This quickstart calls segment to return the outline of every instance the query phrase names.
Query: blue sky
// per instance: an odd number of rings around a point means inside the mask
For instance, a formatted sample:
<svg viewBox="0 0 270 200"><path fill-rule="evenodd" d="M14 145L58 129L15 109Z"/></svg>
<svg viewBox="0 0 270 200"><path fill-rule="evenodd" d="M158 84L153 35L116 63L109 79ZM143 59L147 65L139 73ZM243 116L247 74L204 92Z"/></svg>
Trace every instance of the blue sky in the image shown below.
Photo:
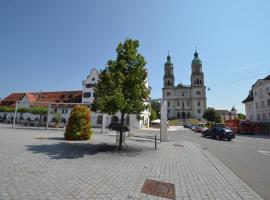
<svg viewBox="0 0 270 200"><path fill-rule="evenodd" d="M118 43L128 38L138 39L140 43L140 52L146 57L149 74L149 81L152 88L152 98L161 97L163 67L169 49L174 67L176 83L190 84L191 63L195 47L197 47L202 62L206 85L212 89L207 92L207 105L219 109L229 109L234 105L239 111L244 112L244 107L241 102L246 97L251 86L258 79L270 74L270 58L269 54L270 44L270 28L269 24L270 14L270 2L266 0L229 0L225 1L203 0L184 0L138 0L134 1L120 0L109 1L101 0L76 1L62 0L55 1L51 0L38 1L34 0L0 0L0 99L13 92L72 90L81 89L81 82L89 74L91 67L103 68L109 59L115 58L115 49Z"/></svg>

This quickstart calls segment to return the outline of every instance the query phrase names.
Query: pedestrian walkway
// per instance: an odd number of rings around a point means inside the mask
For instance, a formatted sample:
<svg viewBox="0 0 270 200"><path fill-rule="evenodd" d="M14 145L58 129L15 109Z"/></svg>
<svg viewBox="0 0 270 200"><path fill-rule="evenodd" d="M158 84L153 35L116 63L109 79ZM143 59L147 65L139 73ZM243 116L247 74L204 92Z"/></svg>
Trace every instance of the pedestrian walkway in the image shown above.
<svg viewBox="0 0 270 200"><path fill-rule="evenodd" d="M63 199L71 200L112 199L116 200L135 199L139 200L144 199L167 199L165 198L143 193L142 188L147 179L174 184L175 190L175 199L186 200L223 199L261 199L254 191L235 175L221 162L214 157L208 150L197 145L186 141L179 143L170 142L158 144L158 149L154 150L153 142L147 141L135 141L125 138L129 149L120 153L115 150L115 137L96 134L88 141L63 141L63 134L58 131L49 131L0 128L0 200L19 199L35 200L42 199L58 200ZM157 194L168 193L167 188L161 185L151 191Z"/></svg>

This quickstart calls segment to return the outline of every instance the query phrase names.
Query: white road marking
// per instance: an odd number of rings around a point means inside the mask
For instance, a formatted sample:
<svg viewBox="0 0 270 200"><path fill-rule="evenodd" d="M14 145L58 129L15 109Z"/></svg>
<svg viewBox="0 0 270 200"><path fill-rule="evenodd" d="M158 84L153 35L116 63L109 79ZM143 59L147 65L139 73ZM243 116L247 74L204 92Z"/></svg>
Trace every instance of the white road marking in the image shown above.
<svg viewBox="0 0 270 200"><path fill-rule="evenodd" d="M268 156L270 156L270 151L264 151L256 150L259 152Z"/></svg>

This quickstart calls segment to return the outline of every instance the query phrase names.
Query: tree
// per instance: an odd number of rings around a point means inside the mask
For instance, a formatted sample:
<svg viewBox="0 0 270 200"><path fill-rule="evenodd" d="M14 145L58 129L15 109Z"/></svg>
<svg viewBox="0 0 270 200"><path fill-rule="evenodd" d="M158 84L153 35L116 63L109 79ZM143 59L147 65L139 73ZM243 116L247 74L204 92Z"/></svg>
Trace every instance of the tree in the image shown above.
<svg viewBox="0 0 270 200"><path fill-rule="evenodd" d="M39 115L39 120L40 122L39 121L40 125L42 121L42 116L47 114L48 112L48 108L46 107L32 107L28 109L29 114L30 113Z"/></svg>
<svg viewBox="0 0 270 200"><path fill-rule="evenodd" d="M19 114L20 112L19 122L21 122L22 117L24 113L27 113L29 109L24 107L20 107L22 108L18 108L17 111Z"/></svg>
<svg viewBox="0 0 270 200"><path fill-rule="evenodd" d="M0 106L0 112L4 112L3 121L6 121L8 115L6 114L8 113L16 111L15 110L15 108L14 107L4 106Z"/></svg>
<svg viewBox="0 0 270 200"><path fill-rule="evenodd" d="M109 60L105 69L100 72L99 77L99 81L94 88L96 97L93 103L92 110L98 110L103 113L107 113L113 116L116 112L120 111L121 115L121 127L124 123L124 119L125 115L134 114L138 116L142 111L146 109L148 105L144 103L149 97L149 90L146 85L147 74L147 70L145 68L146 62L144 58L138 51L139 45L139 41L130 39L126 39L124 43L119 43L119 44L116 50L117 56L115 60ZM119 151L123 150L122 149L122 139L123 129L120 130L119 147Z"/></svg>
<svg viewBox="0 0 270 200"><path fill-rule="evenodd" d="M59 123L61 122L61 117L62 117L60 113L58 112L54 115L55 127L59 128L57 127L59 127Z"/></svg>
<svg viewBox="0 0 270 200"><path fill-rule="evenodd" d="M210 108L207 108L203 115L203 118L209 121L210 122L220 123L221 121L221 117L219 113L213 108L209 107Z"/></svg>
<svg viewBox="0 0 270 200"><path fill-rule="evenodd" d="M155 101L151 102L151 109L155 111L157 115L158 116L154 119L158 119L156 118L160 119L160 102L158 101ZM152 116L152 113L151 114Z"/></svg>
<svg viewBox="0 0 270 200"><path fill-rule="evenodd" d="M246 116L244 114L240 113L238 115L238 119L242 120L246 119Z"/></svg>
<svg viewBox="0 0 270 200"><path fill-rule="evenodd" d="M151 109L150 121L151 120L152 121L156 119L157 119L157 112L153 109Z"/></svg>

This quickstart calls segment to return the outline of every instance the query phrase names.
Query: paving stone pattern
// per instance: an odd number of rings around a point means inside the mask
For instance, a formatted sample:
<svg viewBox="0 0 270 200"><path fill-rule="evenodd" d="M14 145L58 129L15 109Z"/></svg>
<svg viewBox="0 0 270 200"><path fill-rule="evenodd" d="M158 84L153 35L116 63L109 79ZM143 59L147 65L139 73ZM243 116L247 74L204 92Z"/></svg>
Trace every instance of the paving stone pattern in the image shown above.
<svg viewBox="0 0 270 200"><path fill-rule="evenodd" d="M41 199L56 200L68 199L72 200L111 199L115 200L134 199L153 199L157 200L166 198L158 197L140 192L146 178L175 184L176 198L185 200L192 199L197 200L216 199L261 199L255 192L210 153L196 144L185 141L160 143L155 151L153 142L140 140L136 141L125 139L129 150L120 153L115 150L115 137L106 135L95 134L90 141L68 142L63 139L63 132L53 131L18 129L0 128L0 200L18 199L37 200Z"/></svg>

